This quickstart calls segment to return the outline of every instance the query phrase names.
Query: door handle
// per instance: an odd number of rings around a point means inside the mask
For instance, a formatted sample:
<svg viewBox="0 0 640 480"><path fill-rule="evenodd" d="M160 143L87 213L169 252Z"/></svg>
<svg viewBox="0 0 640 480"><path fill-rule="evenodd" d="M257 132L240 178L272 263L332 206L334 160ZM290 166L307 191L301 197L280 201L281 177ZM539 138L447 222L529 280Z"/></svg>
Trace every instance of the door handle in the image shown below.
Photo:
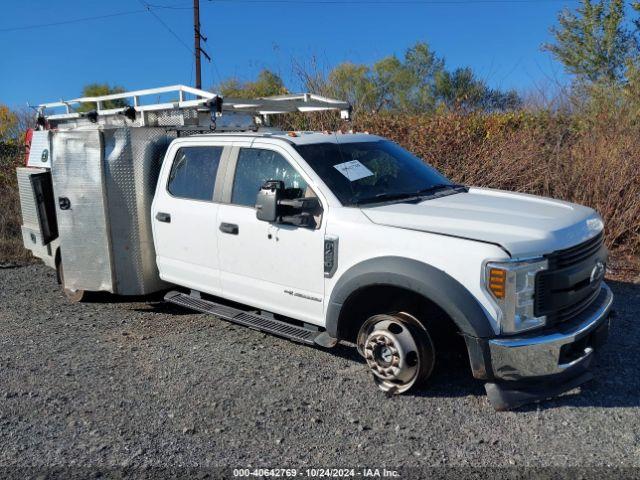
<svg viewBox="0 0 640 480"><path fill-rule="evenodd" d="M159 212L156 215L156 219L161 222L168 223L172 222L171 221L171 216L169 213Z"/></svg>
<svg viewBox="0 0 640 480"><path fill-rule="evenodd" d="M219 227L220 231L224 233L235 235L238 235L239 231L239 228L237 224L225 223L221 223Z"/></svg>

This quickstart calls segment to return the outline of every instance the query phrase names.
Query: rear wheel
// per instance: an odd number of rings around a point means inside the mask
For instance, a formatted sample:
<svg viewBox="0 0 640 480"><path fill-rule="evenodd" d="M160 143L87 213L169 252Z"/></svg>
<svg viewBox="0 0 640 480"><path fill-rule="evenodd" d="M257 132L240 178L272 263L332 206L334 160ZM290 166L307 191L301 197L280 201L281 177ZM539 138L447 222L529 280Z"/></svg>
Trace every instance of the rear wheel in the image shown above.
<svg viewBox="0 0 640 480"><path fill-rule="evenodd" d="M70 303L76 303L81 302L85 297L87 293L83 290L73 290L65 286L64 272L63 265L61 259L59 259L56 265L56 269L58 278L58 282L61 284L64 293L66 297Z"/></svg>
<svg viewBox="0 0 640 480"><path fill-rule="evenodd" d="M414 317L407 313L399 313L375 315L371 317L362 325L357 338L357 346L360 353L365 359L373 375L374 381L381 390L395 394L403 393L423 384L432 373L435 362L435 349L430 335L426 328Z"/></svg>

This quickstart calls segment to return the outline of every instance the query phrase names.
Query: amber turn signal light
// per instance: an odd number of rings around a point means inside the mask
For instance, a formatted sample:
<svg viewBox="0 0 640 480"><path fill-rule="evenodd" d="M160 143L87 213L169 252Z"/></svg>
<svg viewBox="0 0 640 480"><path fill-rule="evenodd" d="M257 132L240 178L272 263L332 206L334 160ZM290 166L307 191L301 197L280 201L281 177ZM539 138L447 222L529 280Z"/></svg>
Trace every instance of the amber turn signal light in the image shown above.
<svg viewBox="0 0 640 480"><path fill-rule="evenodd" d="M495 268L491 268L489 272L489 288L495 297L499 299L504 299L505 295L506 281L506 271L501 269Z"/></svg>

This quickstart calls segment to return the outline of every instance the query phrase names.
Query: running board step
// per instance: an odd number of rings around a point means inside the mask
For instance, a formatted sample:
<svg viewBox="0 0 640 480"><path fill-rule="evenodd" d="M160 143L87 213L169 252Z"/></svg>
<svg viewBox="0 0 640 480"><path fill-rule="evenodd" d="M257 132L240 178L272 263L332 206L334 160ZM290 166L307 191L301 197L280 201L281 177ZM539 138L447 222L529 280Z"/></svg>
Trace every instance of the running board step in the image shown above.
<svg viewBox="0 0 640 480"><path fill-rule="evenodd" d="M225 320L260 331L289 339L300 343L330 347L335 345L336 340L329 337L327 333L309 329L284 322L266 316L237 309L175 291L171 291L165 295L164 300L171 303L190 309L204 313L208 313Z"/></svg>

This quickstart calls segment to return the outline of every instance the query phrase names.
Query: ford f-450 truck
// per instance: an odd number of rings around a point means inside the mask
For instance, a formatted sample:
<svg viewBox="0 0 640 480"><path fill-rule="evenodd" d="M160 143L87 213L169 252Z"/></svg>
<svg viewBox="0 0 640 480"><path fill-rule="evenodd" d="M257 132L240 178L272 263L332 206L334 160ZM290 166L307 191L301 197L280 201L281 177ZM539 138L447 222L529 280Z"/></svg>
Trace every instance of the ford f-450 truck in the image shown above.
<svg viewBox="0 0 640 480"><path fill-rule="evenodd" d="M456 184L392 141L368 133L282 132L264 126L272 114L339 109L346 118L350 112L346 103L309 94L253 100L225 99L211 93L180 86L121 94L117 98L134 98L133 106L103 111L100 104L114 96L78 99L40 106L39 129L33 133L27 167L18 169L24 224L24 245L56 270L70 300L79 301L90 290L137 296L167 289L165 300L236 323L301 342L329 348L341 341L356 344L380 390L399 394L425 384L447 344L441 341L443 331L453 331L464 339L473 376L485 382L489 399L496 409L506 409L559 394L588 380L593 356L606 339L613 296L604 281L607 257L601 217L590 208L552 199ZM178 91L180 100L152 106L140 104L139 96ZM86 113L72 112L70 105L95 101L97 110ZM65 108L63 113L47 114L53 108ZM240 125L248 114L252 119L250 125Z"/></svg>

